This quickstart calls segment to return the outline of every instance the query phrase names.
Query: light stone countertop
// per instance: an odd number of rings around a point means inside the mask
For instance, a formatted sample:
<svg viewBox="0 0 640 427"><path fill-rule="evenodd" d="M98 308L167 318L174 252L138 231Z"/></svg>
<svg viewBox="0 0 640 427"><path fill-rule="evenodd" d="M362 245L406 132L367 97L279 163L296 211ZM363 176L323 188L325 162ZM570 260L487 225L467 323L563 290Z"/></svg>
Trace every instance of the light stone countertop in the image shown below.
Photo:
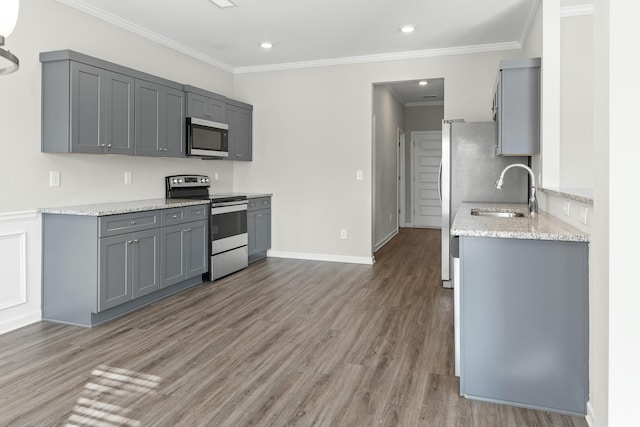
<svg viewBox="0 0 640 427"><path fill-rule="evenodd" d="M103 216L128 213L171 208L208 204L211 202L207 199L203 200L187 199L166 199L156 199L94 204L64 207L40 208L39 213L89 216Z"/></svg>
<svg viewBox="0 0 640 427"><path fill-rule="evenodd" d="M461 204L454 219L451 229L451 235L458 236L486 237L537 240L569 241L576 242L589 242L591 236L543 211L539 211L535 217L529 217L528 206L524 204L511 204L466 202ZM487 216L471 216L471 208L489 209L487 210L506 209L522 213L525 217L499 218Z"/></svg>

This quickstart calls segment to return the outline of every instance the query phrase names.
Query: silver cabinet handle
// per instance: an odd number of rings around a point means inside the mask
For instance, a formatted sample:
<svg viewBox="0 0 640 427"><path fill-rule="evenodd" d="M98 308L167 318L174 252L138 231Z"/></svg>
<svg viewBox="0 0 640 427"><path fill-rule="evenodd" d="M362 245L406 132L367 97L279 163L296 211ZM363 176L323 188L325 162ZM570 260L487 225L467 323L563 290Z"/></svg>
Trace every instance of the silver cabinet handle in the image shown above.
<svg viewBox="0 0 640 427"><path fill-rule="evenodd" d="M137 221L134 220L130 221L131 226L132 225L135 225L137 223L135 222Z"/></svg>
<svg viewBox="0 0 640 427"><path fill-rule="evenodd" d="M186 228L188 229L184 229L183 232L189 232L193 230L190 228Z"/></svg>
<svg viewBox="0 0 640 427"><path fill-rule="evenodd" d="M129 240L125 243L129 244L133 244L133 240Z"/></svg>
<svg viewBox="0 0 640 427"><path fill-rule="evenodd" d="M259 218L263 216L262 214L255 215L257 216L255 217Z"/></svg>
<svg viewBox="0 0 640 427"><path fill-rule="evenodd" d="M139 239L135 239L134 238L133 243L139 243L140 240Z"/></svg>
<svg viewBox="0 0 640 427"><path fill-rule="evenodd" d="M173 218L175 219L179 217L178 216L177 214L173 214L172 217Z"/></svg>
<svg viewBox="0 0 640 427"><path fill-rule="evenodd" d="M110 142L108 145L107 143L107 148L111 148L112 146L112 145Z"/></svg>
<svg viewBox="0 0 640 427"><path fill-rule="evenodd" d="M268 201L263 201L263 204L266 205L268 204Z"/></svg>

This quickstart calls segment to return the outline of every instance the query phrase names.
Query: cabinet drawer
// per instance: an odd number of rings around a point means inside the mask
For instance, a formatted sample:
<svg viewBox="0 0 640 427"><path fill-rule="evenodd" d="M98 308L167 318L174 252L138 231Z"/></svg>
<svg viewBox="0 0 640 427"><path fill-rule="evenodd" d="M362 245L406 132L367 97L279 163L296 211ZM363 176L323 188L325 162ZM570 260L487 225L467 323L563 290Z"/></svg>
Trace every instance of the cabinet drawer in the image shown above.
<svg viewBox="0 0 640 427"><path fill-rule="evenodd" d="M104 237L159 227L160 223L159 212L156 210L152 211L148 211L125 214L104 216L99 218L99 237Z"/></svg>
<svg viewBox="0 0 640 427"><path fill-rule="evenodd" d="M173 208L171 209L167 209L161 210L161 223L162 227L181 223L186 221L186 213L187 213L185 208Z"/></svg>
<svg viewBox="0 0 640 427"><path fill-rule="evenodd" d="M206 220L208 217L210 209L210 204L202 204L204 205L190 206L186 208L186 216L185 214L186 221L195 221Z"/></svg>
<svg viewBox="0 0 640 427"><path fill-rule="evenodd" d="M259 198L249 199L248 204L248 210L251 211L262 209L270 208L271 206L271 197L261 197Z"/></svg>

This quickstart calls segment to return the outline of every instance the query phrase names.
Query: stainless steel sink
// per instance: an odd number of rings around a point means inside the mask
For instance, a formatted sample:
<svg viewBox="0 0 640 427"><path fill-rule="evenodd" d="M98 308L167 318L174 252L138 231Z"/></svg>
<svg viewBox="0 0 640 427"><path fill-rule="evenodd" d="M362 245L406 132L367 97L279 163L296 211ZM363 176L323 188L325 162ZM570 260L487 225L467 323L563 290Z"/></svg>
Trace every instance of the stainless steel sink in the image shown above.
<svg viewBox="0 0 640 427"><path fill-rule="evenodd" d="M484 216L501 218L505 218L524 217L525 215L512 209L479 209L475 208L471 210L471 215L476 216Z"/></svg>

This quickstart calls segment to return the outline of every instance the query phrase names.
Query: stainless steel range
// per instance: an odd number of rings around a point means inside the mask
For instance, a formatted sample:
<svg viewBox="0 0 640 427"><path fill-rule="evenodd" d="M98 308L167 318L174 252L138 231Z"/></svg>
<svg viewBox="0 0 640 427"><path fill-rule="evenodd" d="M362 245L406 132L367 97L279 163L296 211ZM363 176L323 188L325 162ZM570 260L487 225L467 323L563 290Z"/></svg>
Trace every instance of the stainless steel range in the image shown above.
<svg viewBox="0 0 640 427"><path fill-rule="evenodd" d="M215 280L247 267L248 266L247 201L244 195L231 194L209 195L210 178L202 175L177 175L166 177L166 199L173 199L179 198L186 199L211 199L210 234L210 266L209 270L210 280Z"/></svg>

